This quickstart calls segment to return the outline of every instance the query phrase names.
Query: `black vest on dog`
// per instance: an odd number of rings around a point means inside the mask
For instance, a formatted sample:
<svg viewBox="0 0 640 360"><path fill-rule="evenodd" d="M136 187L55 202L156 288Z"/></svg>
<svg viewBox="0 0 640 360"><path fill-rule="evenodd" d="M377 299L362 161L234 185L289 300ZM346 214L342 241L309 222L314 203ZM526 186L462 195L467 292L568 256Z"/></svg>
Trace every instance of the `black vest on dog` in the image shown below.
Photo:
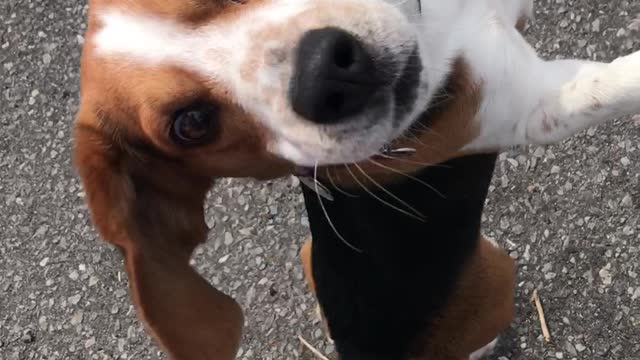
<svg viewBox="0 0 640 360"><path fill-rule="evenodd" d="M412 346L419 336L428 335L429 323L444 307L466 262L473 253L479 241L481 217L496 159L496 154L470 156L450 161L441 166L427 168L415 175L441 192L444 197L411 179L384 187L425 216L425 222L414 219L389 207L362 190L350 190L357 198L348 197L333 189L334 201L322 200L331 220L344 239L363 252L357 252L350 248L337 236L325 217L316 193L302 186L312 232L312 266L318 300L326 317L330 331L342 360L404 360L413 353ZM371 186L370 190L391 204L398 204L388 194Z"/></svg>

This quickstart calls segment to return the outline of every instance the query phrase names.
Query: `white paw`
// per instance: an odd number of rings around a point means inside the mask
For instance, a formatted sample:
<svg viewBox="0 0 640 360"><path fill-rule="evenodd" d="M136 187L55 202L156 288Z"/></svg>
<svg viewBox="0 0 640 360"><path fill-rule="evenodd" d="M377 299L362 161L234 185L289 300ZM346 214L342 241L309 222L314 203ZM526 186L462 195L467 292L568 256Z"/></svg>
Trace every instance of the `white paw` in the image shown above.
<svg viewBox="0 0 640 360"><path fill-rule="evenodd" d="M613 61L614 65L616 63L626 63L630 65L634 64L637 65L640 60L640 51L637 51L624 56L622 56ZM635 68L636 72L638 71L637 67L636 69Z"/></svg>
<svg viewBox="0 0 640 360"><path fill-rule="evenodd" d="M498 339L498 337L491 342L480 349L476 351L470 355L469 360L479 360L484 358L492 353L497 343Z"/></svg>
<svg viewBox="0 0 640 360"><path fill-rule="evenodd" d="M599 94L598 98L602 104L606 113L613 117L636 114L640 109L640 51L621 57L615 60L602 72L593 80L598 82L592 90L591 94Z"/></svg>
<svg viewBox="0 0 640 360"><path fill-rule="evenodd" d="M613 71L615 75L619 75L614 79L620 82L618 84L625 84L630 83L630 80L636 80L640 75L640 51L637 51L628 55L620 57L616 59L610 64L609 69ZM633 84L637 86L637 83Z"/></svg>

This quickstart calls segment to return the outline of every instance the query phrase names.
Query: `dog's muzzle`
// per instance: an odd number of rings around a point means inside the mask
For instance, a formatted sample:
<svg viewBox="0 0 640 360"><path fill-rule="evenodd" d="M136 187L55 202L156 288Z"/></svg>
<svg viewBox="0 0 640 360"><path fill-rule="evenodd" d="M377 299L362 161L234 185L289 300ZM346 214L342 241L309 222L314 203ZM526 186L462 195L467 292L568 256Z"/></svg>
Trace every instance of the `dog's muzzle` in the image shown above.
<svg viewBox="0 0 640 360"><path fill-rule="evenodd" d="M340 28L328 27L307 31L300 40L296 49L296 58L288 94L290 103L294 111L303 118L319 125L335 125L364 114L368 109L375 108L381 101L380 94L391 87L397 95L414 89L403 89L418 85L413 81L406 82L407 78L418 78L411 71L411 66L400 70L394 62L393 55L389 53L380 53L380 49L371 49L372 44L366 45L361 38ZM410 18L421 12L421 0L414 1L402 1L395 5ZM398 77L403 77L401 84L395 86ZM416 52L412 57L420 56ZM372 50L378 53L372 55Z"/></svg>
<svg viewBox="0 0 640 360"><path fill-rule="evenodd" d="M365 108L375 92L385 85L385 81L380 74L380 69L362 43L355 36L341 29L328 27L327 28L308 31L302 38L298 45L294 76L290 88L290 101L295 112L304 118L318 124L334 124L361 113Z"/></svg>

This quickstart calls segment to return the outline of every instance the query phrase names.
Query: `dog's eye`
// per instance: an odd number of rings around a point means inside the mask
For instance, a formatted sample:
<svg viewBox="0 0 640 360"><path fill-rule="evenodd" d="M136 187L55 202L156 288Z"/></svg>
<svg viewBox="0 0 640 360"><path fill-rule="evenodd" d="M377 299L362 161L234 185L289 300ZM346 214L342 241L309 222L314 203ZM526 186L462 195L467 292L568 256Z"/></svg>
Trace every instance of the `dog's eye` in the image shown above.
<svg viewBox="0 0 640 360"><path fill-rule="evenodd" d="M204 103L198 103L182 109L176 112L173 117L173 122L171 126L171 136L174 142L182 146L195 146L202 145L212 140L216 131L218 123L218 110L215 105Z"/></svg>

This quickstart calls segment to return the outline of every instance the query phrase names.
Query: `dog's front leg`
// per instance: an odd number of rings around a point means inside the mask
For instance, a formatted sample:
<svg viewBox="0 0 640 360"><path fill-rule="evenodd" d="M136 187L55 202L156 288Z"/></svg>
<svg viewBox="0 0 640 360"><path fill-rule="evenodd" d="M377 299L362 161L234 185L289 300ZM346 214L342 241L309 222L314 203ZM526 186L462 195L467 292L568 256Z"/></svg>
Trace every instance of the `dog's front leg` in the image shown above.
<svg viewBox="0 0 640 360"><path fill-rule="evenodd" d="M584 129L615 118L640 113L640 52L617 59L609 64L592 63L573 61L556 61L546 63L546 71L562 80L563 74L574 73L574 77L566 81L562 81L544 93L530 115L524 118L518 125L518 136L522 144L548 144L560 141Z"/></svg>
<svg viewBox="0 0 640 360"><path fill-rule="evenodd" d="M462 151L468 153L498 151L512 146L534 144L546 145L561 141L587 128L624 116L640 114L640 52L619 58L611 63L603 63L575 60L544 61L538 57L519 35L511 34L511 38L502 38L508 47L509 57L492 58L494 62L483 77L485 86L485 98L476 119L478 134Z"/></svg>

